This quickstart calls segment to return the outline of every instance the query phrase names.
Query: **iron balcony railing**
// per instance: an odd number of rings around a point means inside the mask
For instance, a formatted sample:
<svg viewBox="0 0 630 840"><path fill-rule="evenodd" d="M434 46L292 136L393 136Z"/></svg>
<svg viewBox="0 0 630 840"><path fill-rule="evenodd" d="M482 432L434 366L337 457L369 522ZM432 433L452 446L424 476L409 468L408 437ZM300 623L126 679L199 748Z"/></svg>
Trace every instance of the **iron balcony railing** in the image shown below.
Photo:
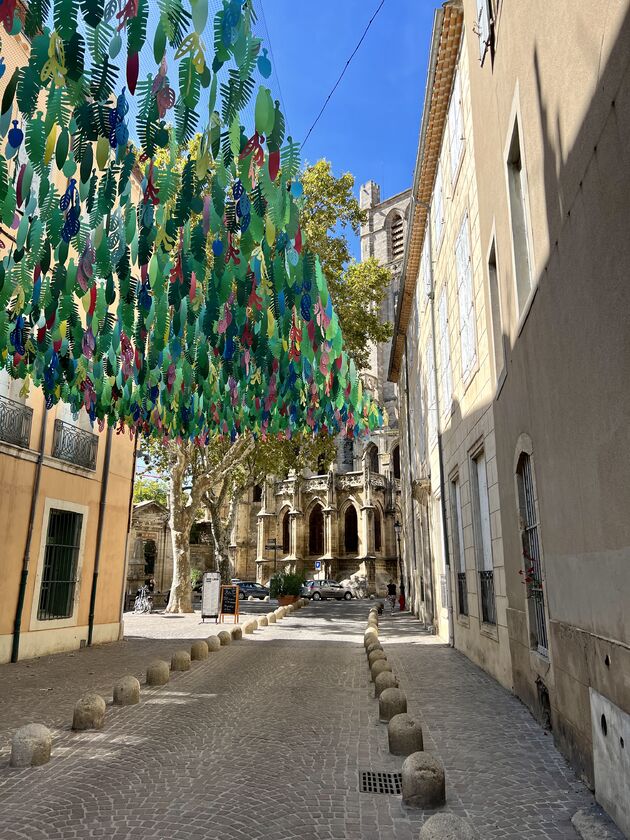
<svg viewBox="0 0 630 840"><path fill-rule="evenodd" d="M482 615L482 622L489 624L496 625L496 612L494 582L494 575L492 570L483 570L479 572Z"/></svg>
<svg viewBox="0 0 630 840"><path fill-rule="evenodd" d="M0 440L24 448L29 448L33 410L29 407L5 397L0 397Z"/></svg>
<svg viewBox="0 0 630 840"><path fill-rule="evenodd" d="M466 571L463 572L458 572L457 575L458 608L458 613L461 615L468 616L468 601L467 584Z"/></svg>
<svg viewBox="0 0 630 840"><path fill-rule="evenodd" d="M98 436L93 433L79 428L73 425L60 420L55 420L52 454L53 457L95 471L98 446Z"/></svg>

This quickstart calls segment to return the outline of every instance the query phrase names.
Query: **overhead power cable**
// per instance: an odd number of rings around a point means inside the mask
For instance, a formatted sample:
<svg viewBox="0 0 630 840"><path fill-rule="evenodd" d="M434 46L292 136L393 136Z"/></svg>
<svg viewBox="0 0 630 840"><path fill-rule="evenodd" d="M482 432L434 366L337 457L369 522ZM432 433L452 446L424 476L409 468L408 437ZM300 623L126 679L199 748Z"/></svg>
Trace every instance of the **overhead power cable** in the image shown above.
<svg viewBox="0 0 630 840"><path fill-rule="evenodd" d="M346 62L344 67L335 84L328 95L321 109L310 128L301 146L302 150L327 106L330 100L341 81L354 57L360 47L377 15L384 4L385 0L381 0L378 6L369 21L354 50Z"/></svg>

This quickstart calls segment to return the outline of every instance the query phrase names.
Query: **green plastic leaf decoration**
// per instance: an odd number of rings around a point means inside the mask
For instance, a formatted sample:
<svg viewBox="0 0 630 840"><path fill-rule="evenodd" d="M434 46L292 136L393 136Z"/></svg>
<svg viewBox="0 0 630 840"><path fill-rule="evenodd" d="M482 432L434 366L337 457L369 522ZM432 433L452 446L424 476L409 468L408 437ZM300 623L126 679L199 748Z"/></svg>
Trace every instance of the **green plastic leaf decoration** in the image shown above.
<svg viewBox="0 0 630 840"><path fill-rule="evenodd" d="M54 0L54 5L53 16L55 29L59 36L65 41L69 40L77 30L78 3L74 0Z"/></svg>
<svg viewBox="0 0 630 840"><path fill-rule="evenodd" d="M95 27L100 23L103 18L104 12L104 0L81 0L81 11L82 11L85 24L91 27Z"/></svg>
<svg viewBox="0 0 630 840"><path fill-rule="evenodd" d="M26 6L26 11L24 25L24 33L32 40L37 33L42 31L45 22L49 17L51 5L50 0L30 0Z"/></svg>

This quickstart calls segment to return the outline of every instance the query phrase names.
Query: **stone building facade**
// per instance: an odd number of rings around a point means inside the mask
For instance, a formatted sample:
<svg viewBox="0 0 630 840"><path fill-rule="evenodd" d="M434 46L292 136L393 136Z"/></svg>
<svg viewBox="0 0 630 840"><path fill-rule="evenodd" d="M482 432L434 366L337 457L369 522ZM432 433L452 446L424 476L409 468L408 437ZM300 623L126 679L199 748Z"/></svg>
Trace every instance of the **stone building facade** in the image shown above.
<svg viewBox="0 0 630 840"><path fill-rule="evenodd" d="M400 453L398 437L398 410L396 386L386 380L390 346L388 342L371 348L369 366L362 374L364 382L387 412L388 426L356 441L339 438L335 462L322 474L291 475L286 480L271 480L266 483L258 512L257 579L265 583L277 568L301 569L309 577L364 580L369 592L383 593L390 578L400 580L395 524L400 518ZM360 187L360 206L367 211L367 220L361 229L361 258L373 257L391 269L393 280L381 310L381 320L393 322L396 309L399 277L410 197L410 190L381 201L379 186L371 181ZM247 525L247 513L242 514L242 523ZM268 548L276 539L277 551Z"/></svg>
<svg viewBox="0 0 630 840"><path fill-rule="evenodd" d="M403 470L404 548L406 575L428 577L436 609L429 613L425 581L415 608L445 637L512 689L541 721L623 831L630 834L630 625L627 605L630 598L627 457L630 398L622 386L630 366L627 314L630 310L628 218L630 214L630 0L602 3L506 3L499 0L450 0L437 9L389 376L400 385L400 418ZM483 586L493 579L495 631L491 629ZM446 615L437 580L445 575ZM464 582L469 616L461 613ZM452 149L456 149L462 164L453 164ZM436 510L436 490L444 503Z"/></svg>

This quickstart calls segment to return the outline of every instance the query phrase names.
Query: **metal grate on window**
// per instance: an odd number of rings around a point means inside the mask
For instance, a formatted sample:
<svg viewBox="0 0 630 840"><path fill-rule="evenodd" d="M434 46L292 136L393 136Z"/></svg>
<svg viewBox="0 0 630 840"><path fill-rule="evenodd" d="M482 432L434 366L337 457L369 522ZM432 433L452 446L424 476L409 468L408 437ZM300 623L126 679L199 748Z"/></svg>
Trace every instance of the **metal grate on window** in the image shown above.
<svg viewBox="0 0 630 840"><path fill-rule="evenodd" d="M76 576L83 516L78 513L55 509L50 509L49 516L43 570L38 609L38 620L61 619L71 617L73 610L75 589L77 580Z"/></svg>
<svg viewBox="0 0 630 840"><path fill-rule="evenodd" d="M531 459L529 455L523 453L520 459L517 476L518 480L522 542L524 559L527 566L526 572L528 581L527 585L531 606L530 615L535 644L540 653L547 655L548 647L548 640L544 604L541 556Z"/></svg>
<svg viewBox="0 0 630 840"><path fill-rule="evenodd" d="M362 771L360 774L360 792L377 794L400 795L402 791L401 782L401 773L397 772L371 771Z"/></svg>

